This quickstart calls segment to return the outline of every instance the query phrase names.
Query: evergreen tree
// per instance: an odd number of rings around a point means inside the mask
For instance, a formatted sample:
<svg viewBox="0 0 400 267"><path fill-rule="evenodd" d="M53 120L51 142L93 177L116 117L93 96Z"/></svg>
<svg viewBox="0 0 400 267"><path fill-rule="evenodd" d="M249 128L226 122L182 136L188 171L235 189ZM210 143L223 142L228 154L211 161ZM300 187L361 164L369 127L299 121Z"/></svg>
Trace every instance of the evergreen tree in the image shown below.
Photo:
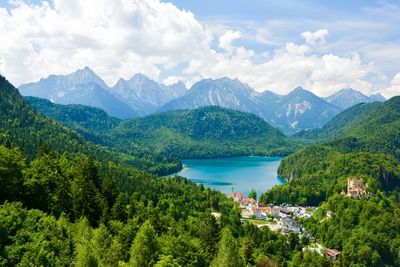
<svg viewBox="0 0 400 267"><path fill-rule="evenodd" d="M132 245L130 255L130 266L135 267L143 267L152 266L156 263L158 251L158 247L156 237L157 239L156 233L149 221L145 221L139 229L137 234Z"/></svg>
<svg viewBox="0 0 400 267"><path fill-rule="evenodd" d="M255 189L252 189L250 193L249 194L249 198L257 199L257 193Z"/></svg>
<svg viewBox="0 0 400 267"><path fill-rule="evenodd" d="M106 209L106 203L102 197L98 187L96 187L96 184L99 185L99 178L97 173L97 169L95 165L93 160L86 158L81 163L76 169L75 176L71 186L72 196L72 201L73 211L75 219L79 218L83 216L87 218L91 225L98 225L103 214Z"/></svg>
<svg viewBox="0 0 400 267"><path fill-rule="evenodd" d="M227 227L222 230L221 239L218 248L218 252L211 264L211 267L239 267L244 265L240 256L238 248L236 239L232 235L231 231Z"/></svg>
<svg viewBox="0 0 400 267"><path fill-rule="evenodd" d="M23 176L22 171L25 165L23 157L19 150L17 148L13 148L9 149L2 145L0 145L0 203L6 200L20 200L22 196L23 188Z"/></svg>
<svg viewBox="0 0 400 267"><path fill-rule="evenodd" d="M55 215L59 215L63 212L68 214L70 205L70 181L64 174L59 163L59 160L52 155L43 153L43 154L31 162L30 167L26 172L24 185L27 189L28 197L27 206L39 209Z"/></svg>

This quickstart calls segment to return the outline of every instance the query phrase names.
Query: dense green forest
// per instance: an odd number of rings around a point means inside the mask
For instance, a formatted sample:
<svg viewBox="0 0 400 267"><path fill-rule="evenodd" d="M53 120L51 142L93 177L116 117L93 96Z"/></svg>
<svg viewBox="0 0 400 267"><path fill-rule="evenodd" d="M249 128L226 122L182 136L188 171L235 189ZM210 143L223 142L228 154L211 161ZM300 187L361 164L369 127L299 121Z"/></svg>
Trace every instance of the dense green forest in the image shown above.
<svg viewBox="0 0 400 267"><path fill-rule="evenodd" d="M300 138L319 142L294 153L283 160L277 172L288 180L287 184L273 188L261 196L261 202L290 203L304 205L320 205L313 217L298 221L322 244L342 251L339 260L335 262L314 252L302 249L309 243L292 233L285 235L241 222L240 208L221 193L197 185L182 177L160 178L156 175L168 173L180 167L179 162L169 159L189 156L203 157L259 154L286 154L301 146L254 115L213 107L208 107L191 111L178 111L162 113L136 120L122 121L109 116L101 110L77 105L62 106L34 98L27 99L40 113L34 110L5 79L1 77L0 84L0 136L0 266L250 266L400 266L400 197L399 136L400 98L394 98L381 104L361 104L339 115L319 133L303 133ZM354 199L341 194L345 189L348 176L363 178L367 185L369 196ZM50 115L55 121L43 115Z"/></svg>
<svg viewBox="0 0 400 267"><path fill-rule="evenodd" d="M255 155L286 155L298 149L300 145L283 135L278 129L274 128L260 118L252 114L236 111L214 106L206 107L193 110L170 111L136 119L120 121L107 115L98 109L77 105L60 105L54 104L47 100L36 98L27 98L33 107L45 115L53 118L67 126L75 129L90 140L99 144L127 151L137 147L144 148L158 157L179 158L198 158Z"/></svg>
<svg viewBox="0 0 400 267"><path fill-rule="evenodd" d="M317 205L335 193L339 193L346 187L345 180L350 176L356 176L364 178L368 182L371 193L380 190L389 191L399 186L400 174L399 166L400 130L400 97L395 97L382 103L361 104L349 109L355 109L356 116L352 116L349 110L338 115L322 130L332 128L331 124L342 125L341 134L333 138L327 132L326 142L318 145L312 145L294 153L283 160L278 170L279 175L289 180L289 184L276 187L264 195L264 201L272 200L282 202ZM348 121L341 124L337 121ZM364 112L359 112L360 108Z"/></svg>
<svg viewBox="0 0 400 267"><path fill-rule="evenodd" d="M267 228L259 228L251 224L241 224L239 207L219 192L208 189L180 177L162 178L143 170L138 170L134 164L120 157L134 157L96 145L86 140L84 136L36 112L24 101L15 88L2 78L0 85L1 96L0 103L2 113L0 155L0 243L0 266L214 266L277 266L281 265L298 266L299 261L305 259L316 264L323 263L328 266L333 263L322 257L301 252L304 245L295 234L285 236L271 231ZM214 217L211 212L217 212L221 216Z"/></svg>
<svg viewBox="0 0 400 267"><path fill-rule="evenodd" d="M400 184L399 142L400 134L400 97L395 97L383 103L360 104L338 115L322 129L313 132L299 134L298 137L320 140L320 144L310 146L300 150L284 159L278 169L280 175L288 180L287 184L275 187L262 195L261 201L266 203L270 202L320 206L314 216L301 222L320 242L329 247L334 247L342 252L340 263L344 266L400 266L400 241L399 237L400 207L400 196L398 192ZM347 177L362 178L366 184L369 195L359 198L348 197L340 193L347 190ZM333 212L331 216L326 215L327 211Z"/></svg>
<svg viewBox="0 0 400 267"><path fill-rule="evenodd" d="M181 165L178 160L174 160L164 157L158 157L138 147L125 151L108 147L95 145L76 131L63 126L59 123L42 115L31 107L29 103L19 94L17 89L8 82L4 77L0 76L0 142L10 142L18 146L29 159L32 159L41 146L45 144L52 150L62 153L74 154L75 153L84 153L91 156L97 160L105 162L111 160L123 163L144 170L159 174L167 174L180 169Z"/></svg>

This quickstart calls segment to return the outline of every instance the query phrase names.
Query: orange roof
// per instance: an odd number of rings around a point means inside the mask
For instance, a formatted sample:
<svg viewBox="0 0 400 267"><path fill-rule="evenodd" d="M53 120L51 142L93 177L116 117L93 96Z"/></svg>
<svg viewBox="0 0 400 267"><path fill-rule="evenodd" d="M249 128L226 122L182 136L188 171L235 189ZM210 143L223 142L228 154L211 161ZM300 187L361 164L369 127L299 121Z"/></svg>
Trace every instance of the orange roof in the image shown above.
<svg viewBox="0 0 400 267"><path fill-rule="evenodd" d="M330 256L335 257L339 255L341 253L335 249L331 249L327 248L326 251L326 253Z"/></svg>
<svg viewBox="0 0 400 267"><path fill-rule="evenodd" d="M240 198L244 199L244 195L240 192L239 192L235 194L235 198Z"/></svg>

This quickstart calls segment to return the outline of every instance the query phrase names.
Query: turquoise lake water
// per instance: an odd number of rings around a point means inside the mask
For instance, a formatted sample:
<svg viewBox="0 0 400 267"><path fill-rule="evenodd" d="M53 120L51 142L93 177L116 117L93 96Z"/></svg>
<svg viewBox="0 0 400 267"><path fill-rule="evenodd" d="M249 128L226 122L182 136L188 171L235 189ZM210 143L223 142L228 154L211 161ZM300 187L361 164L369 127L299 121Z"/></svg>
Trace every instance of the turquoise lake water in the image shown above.
<svg viewBox="0 0 400 267"><path fill-rule="evenodd" d="M278 167L281 161L280 157L236 157L232 158L200 159L183 160L183 169L177 174L192 180L197 183L220 191L226 194L230 192L242 192L247 196L251 189L256 189L258 197L268 189L280 184L285 184L284 180L278 177L277 172Z"/></svg>

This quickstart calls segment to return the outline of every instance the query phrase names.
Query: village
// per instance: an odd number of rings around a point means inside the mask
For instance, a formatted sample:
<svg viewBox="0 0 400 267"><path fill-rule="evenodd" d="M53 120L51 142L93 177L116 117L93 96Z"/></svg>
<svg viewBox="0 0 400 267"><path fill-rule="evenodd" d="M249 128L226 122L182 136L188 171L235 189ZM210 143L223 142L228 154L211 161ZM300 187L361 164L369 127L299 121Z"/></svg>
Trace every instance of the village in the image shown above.
<svg viewBox="0 0 400 267"><path fill-rule="evenodd" d="M335 260L340 256L340 251L333 248L325 248L320 244L318 244L316 238L304 229L297 221L298 218L308 218L312 217L317 207L311 207L293 206L286 204L274 205L272 204L266 205L259 203L255 198L247 198L240 192L234 193L232 192L227 195L227 197L234 200L239 205L241 212L242 222L255 224L259 227L268 227L273 231L278 231L284 234L295 233L301 238L306 237L309 241L310 245L303 249L307 249L315 251L322 255L324 254ZM366 186L363 180L349 177L347 181L347 193L343 192L341 194L351 197L355 197L370 196L367 193ZM330 218L332 215L332 211L326 211L326 218Z"/></svg>

